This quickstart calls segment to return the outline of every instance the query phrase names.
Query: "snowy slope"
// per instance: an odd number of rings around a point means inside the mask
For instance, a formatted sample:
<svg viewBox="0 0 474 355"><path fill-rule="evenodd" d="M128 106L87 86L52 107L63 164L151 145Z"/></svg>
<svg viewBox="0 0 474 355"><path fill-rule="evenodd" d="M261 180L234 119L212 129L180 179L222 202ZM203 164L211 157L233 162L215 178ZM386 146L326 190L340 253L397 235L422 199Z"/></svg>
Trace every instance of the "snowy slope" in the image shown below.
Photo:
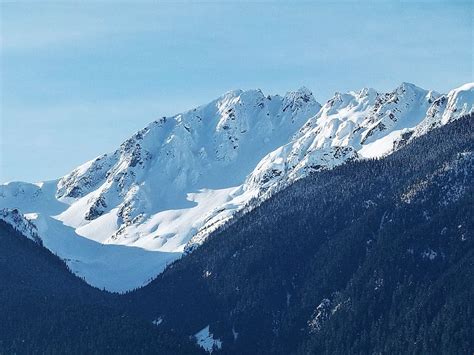
<svg viewBox="0 0 474 355"><path fill-rule="evenodd" d="M94 286L116 291L124 291L144 284L163 270L167 264L201 244L213 230L232 218L236 212L249 208L294 181L314 171L333 167L351 159L378 157L389 153L406 141L473 110L474 84L467 84L444 95L404 83L391 92L381 94L370 88L344 94L338 93L321 108L306 88L280 96L266 96L259 90L229 92L208 104L180 114L155 121L123 143L115 152L103 155L84 164L60 179L37 184L16 182L0 186L0 207L18 208L36 226L45 246L66 260L72 270Z"/></svg>
<svg viewBox="0 0 474 355"><path fill-rule="evenodd" d="M289 142L268 154L259 162L240 187L234 191L233 198L225 205L207 218L207 223L195 234L186 247L190 251L204 242L209 233L232 218L234 212L247 205L250 200L257 201L254 205L295 181L315 171L331 168L350 160L381 157L392 152L401 145L433 128L449 122L474 110L474 84L467 84L444 95L423 89L409 83L404 83L389 93L380 93L373 89L365 88L359 91L344 94L338 93L323 106L319 112L308 120ZM438 103L444 96L449 103L440 109L436 117L432 118L431 113L438 107ZM423 131L421 127L425 126L427 121L433 122L431 126Z"/></svg>
<svg viewBox="0 0 474 355"><path fill-rule="evenodd" d="M424 120L413 131L414 134L413 138L424 134L432 129L448 123L462 116L474 111L474 83L468 83L460 87L450 91L448 94L439 96L430 107Z"/></svg>
<svg viewBox="0 0 474 355"><path fill-rule="evenodd" d="M118 150L110 155L105 155L83 165L59 181L57 195L58 199L72 205L57 218L66 224L76 228L80 234L103 243L135 245L152 250L179 251L188 239L189 223L226 201L230 192L229 188L239 185L264 155L287 141L309 116L316 113L320 107L306 88L284 96L264 96L261 91L232 91L209 104L170 118L165 117L154 122L122 144ZM183 223L188 230L184 233L180 233ZM163 228L171 224L174 228Z"/></svg>
<svg viewBox="0 0 474 355"><path fill-rule="evenodd" d="M165 117L153 122L126 141L113 153L103 155L82 165L60 180L40 184L12 183L0 186L0 206L17 207L38 225L45 245L67 261L71 269L95 286L117 291L124 291L141 285L163 270L166 264L180 256L187 242L205 224L207 216L232 199L232 194L263 156L288 141L308 118L318 112L321 106L306 88L280 96L266 96L259 90L229 92L208 104L172 117Z"/></svg>
<svg viewBox="0 0 474 355"><path fill-rule="evenodd" d="M447 123L468 113L474 111L474 84L467 84L444 95L422 89L412 84L403 83L393 91L386 93L379 93L372 89L364 89L360 91L343 94L338 93L324 105L318 114L308 120L292 141L267 155L258 165L246 181L244 189L259 189L260 192L269 189L276 189L302 177L313 171L335 166L350 159L376 158L393 152L404 139L412 139L434 128Z"/></svg>
<svg viewBox="0 0 474 355"><path fill-rule="evenodd" d="M197 345L198 345L206 351L206 352L211 353L215 350L221 349L222 347L222 341L218 339L214 339L214 337L212 333L210 333L209 329L209 325L204 328L194 335L194 339L196 340Z"/></svg>
<svg viewBox="0 0 474 355"><path fill-rule="evenodd" d="M259 164L246 182L246 189L264 186L274 188L281 184L286 184L319 169L335 166L349 159L380 156L390 151L392 146L386 142L388 136L395 137L410 128L414 127L424 118L429 107L439 94L419 88L411 84L404 83L392 92L386 93L379 93L372 89L364 89L358 92L351 92L344 94L338 93L324 105L318 114L308 120L291 142L266 156ZM376 145L378 149L369 149Z"/></svg>
<svg viewBox="0 0 474 355"><path fill-rule="evenodd" d="M167 264L179 257L180 253L170 253L154 252L135 247L130 247L115 245L105 245L83 237L77 234L73 228L67 226L52 216L67 208L67 204L61 203L55 199L57 180L38 184L31 184L18 182L0 185L0 200L3 206L7 204L18 206L23 214L16 209L0 209L0 219L4 220L29 238L38 241L66 261L71 271L84 278L88 283L101 289L120 292L139 287L149 282L157 274L157 270L163 270Z"/></svg>
<svg viewBox="0 0 474 355"><path fill-rule="evenodd" d="M5 208L0 210L0 220L4 221L10 225L16 230L29 239L41 244L41 240L38 234L38 231L36 225L30 222L24 215L20 213L18 209L13 209Z"/></svg>

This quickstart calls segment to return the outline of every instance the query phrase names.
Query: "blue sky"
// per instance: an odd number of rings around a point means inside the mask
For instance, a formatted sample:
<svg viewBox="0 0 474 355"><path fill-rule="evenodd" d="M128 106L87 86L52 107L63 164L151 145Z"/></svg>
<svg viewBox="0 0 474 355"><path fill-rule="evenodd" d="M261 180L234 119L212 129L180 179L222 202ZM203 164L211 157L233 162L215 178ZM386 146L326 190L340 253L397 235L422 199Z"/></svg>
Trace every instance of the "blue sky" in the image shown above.
<svg viewBox="0 0 474 355"><path fill-rule="evenodd" d="M473 80L473 6L468 2L439 1L367 2L184 2L176 3L134 2L124 3L83 1L46 3L1 3L1 69L0 182L15 180L38 181L62 176L81 163L114 149L132 133L158 117L173 114L209 101L230 89L260 88L266 93L283 93L304 85L311 89L318 101L325 102L336 91L347 91L369 86L381 90L391 90L403 81L443 92Z"/></svg>

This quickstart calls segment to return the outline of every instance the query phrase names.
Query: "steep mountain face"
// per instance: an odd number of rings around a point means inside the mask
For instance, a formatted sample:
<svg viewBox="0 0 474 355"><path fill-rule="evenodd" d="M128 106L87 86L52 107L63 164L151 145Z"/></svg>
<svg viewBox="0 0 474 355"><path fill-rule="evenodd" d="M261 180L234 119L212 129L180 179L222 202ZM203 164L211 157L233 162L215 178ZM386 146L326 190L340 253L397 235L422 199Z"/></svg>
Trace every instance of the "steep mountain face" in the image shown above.
<svg viewBox="0 0 474 355"><path fill-rule="evenodd" d="M404 83L391 93L379 93L372 89L364 89L358 92L350 92L346 94L338 93L324 105L318 114L311 118L299 131L291 142L265 157L247 180L247 185L251 188L259 186L266 188L274 188L282 185L286 186L292 182L312 172L338 165L345 161L360 158L371 158L381 156L393 151L393 142L405 132L419 124L425 117L432 104L440 95L431 91L427 91L408 83Z"/></svg>
<svg viewBox="0 0 474 355"><path fill-rule="evenodd" d="M229 204L234 206L233 200L240 201L236 206L248 206L250 200L262 201L276 192L313 172L333 168L343 163L357 159L377 158L391 153L412 139L428 132L432 129L452 121L474 110L474 83L467 84L444 95L422 89L412 84L403 83L392 92L381 93L369 88L344 94L338 93L324 105L316 115L310 118L288 143L271 152L261 160L239 189L234 192L234 198ZM191 250L202 244L210 233L234 216L225 208L210 217L208 222L188 243L187 250ZM444 106L439 103L446 101Z"/></svg>
<svg viewBox="0 0 474 355"><path fill-rule="evenodd" d="M72 270L93 285L115 291L124 291L144 285L184 252L193 250L204 242L210 233L252 208L276 192L313 172L335 167L345 162L389 154L412 139L473 110L474 84L467 84L443 96L405 83L392 92L379 93L372 89L336 95L322 107L306 88L280 96L266 96L259 90L229 92L211 103L172 117L164 117L152 123L126 141L113 153L103 155L82 165L61 179L37 184L13 183L0 186L0 207L17 208L36 226L45 246L63 258Z"/></svg>
<svg viewBox="0 0 474 355"><path fill-rule="evenodd" d="M206 105L176 116L155 121L122 144L119 150L110 155L105 155L80 167L58 182L57 196L59 200L76 199L70 208L60 215L59 219L76 228L81 228L80 234L104 243L124 244L137 246L152 250L181 251L193 229L200 229L201 221L189 227L189 218L196 219L230 198L232 188L241 184L245 177L266 153L285 143L307 118L319 110L320 106L306 88L284 96L266 96L260 91L233 91ZM175 226L183 223L179 219L186 219L186 230L173 229L165 222L173 219ZM163 215L158 212L185 209L190 213L178 215ZM102 230L99 225L105 222L114 224L113 229ZM192 209L197 205L206 205Z"/></svg>
<svg viewBox="0 0 474 355"><path fill-rule="evenodd" d="M225 354L364 354L387 353L431 353L468 354L474 347L474 335L472 298L474 294L474 236L473 232L474 116L470 115L431 131L383 159L355 161L305 177L266 200L261 205L226 227L211 235L205 243L188 256L175 262L148 285L124 297L125 304L134 309L144 309L143 315L151 320L160 318L160 328L173 329L184 335L201 335L205 330L207 343L217 344Z"/></svg>
<svg viewBox="0 0 474 355"><path fill-rule="evenodd" d="M82 165L66 176L56 181L33 184L15 182L0 187L0 206L19 208L31 222L36 224L45 246L62 257L73 271L95 286L114 291L123 291L142 286L164 269L167 264L180 256L187 242L207 222L208 214L212 214L232 198L232 193L265 154L288 141L308 118L318 112L321 106L306 88L282 96L266 96L259 90L229 92L211 103L172 117L165 117L152 123L126 141L113 154L106 154ZM238 205L227 206L230 211L237 209Z"/></svg>
<svg viewBox="0 0 474 355"><path fill-rule="evenodd" d="M451 91L446 95L442 95L437 98L430 107L423 122L415 129L415 137L423 134L434 128L453 121L454 120L473 111L474 91L474 83L468 83L460 87Z"/></svg>

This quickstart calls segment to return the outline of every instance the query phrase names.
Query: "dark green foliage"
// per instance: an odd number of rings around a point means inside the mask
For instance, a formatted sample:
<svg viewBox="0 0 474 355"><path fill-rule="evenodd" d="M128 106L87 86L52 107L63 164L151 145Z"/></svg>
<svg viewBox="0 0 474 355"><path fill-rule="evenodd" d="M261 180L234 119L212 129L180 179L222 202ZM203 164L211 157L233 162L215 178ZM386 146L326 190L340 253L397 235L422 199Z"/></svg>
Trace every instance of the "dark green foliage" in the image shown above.
<svg viewBox="0 0 474 355"><path fill-rule="evenodd" d="M163 326L189 335L210 324L211 332L223 342L223 352L236 353L401 353L471 353L474 349L473 298L474 290L473 205L473 119L469 116L422 137L385 159L349 163L330 171L317 173L292 185L231 225L212 235L206 243L190 255L175 263L148 286L128 295L125 300L131 309L146 309L145 317L164 317ZM319 321L314 321L321 303ZM239 334L235 341L232 330Z"/></svg>
<svg viewBox="0 0 474 355"><path fill-rule="evenodd" d="M90 287L69 273L65 265L52 254L0 223L0 352L89 353L173 353L200 352L189 343L189 336L208 325L213 335L223 341L222 353L248 354L257 353L274 353L369 354L376 353L471 354L474 349L474 305L473 176L473 116L434 130L385 159L349 163L330 171L319 172L294 184L211 236L204 245L172 265L149 285L123 296L113 295ZM164 320L158 328L151 325L151 321L160 317Z"/></svg>
<svg viewBox="0 0 474 355"><path fill-rule="evenodd" d="M91 287L71 273L60 259L41 246L25 238L1 220L0 223L0 354L23 353L44 353L48 354L69 353L93 354L114 353L148 353L169 354L197 352L196 348L188 343L186 338L179 338L172 334L160 331L148 321L125 312L117 307L118 296Z"/></svg>

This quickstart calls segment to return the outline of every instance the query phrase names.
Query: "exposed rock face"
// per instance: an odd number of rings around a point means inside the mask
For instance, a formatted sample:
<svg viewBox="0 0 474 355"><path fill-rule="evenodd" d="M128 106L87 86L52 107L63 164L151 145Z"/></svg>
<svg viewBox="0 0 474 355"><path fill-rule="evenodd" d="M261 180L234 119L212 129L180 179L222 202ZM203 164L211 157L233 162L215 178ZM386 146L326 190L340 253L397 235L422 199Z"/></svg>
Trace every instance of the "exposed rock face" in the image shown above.
<svg viewBox="0 0 474 355"><path fill-rule="evenodd" d="M0 210L0 219L9 224L16 230L29 239L30 239L39 244L43 244L38 234L37 227L31 222L17 209L12 209L4 208Z"/></svg>
<svg viewBox="0 0 474 355"><path fill-rule="evenodd" d="M13 183L0 186L0 207L19 208L26 213L39 213L44 224L58 221L78 235L102 244L117 244L142 248L147 251L160 252L166 262L201 245L210 233L236 216L252 208L276 192L312 172L332 168L350 160L381 157L434 128L456 119L474 110L474 84L470 83L442 95L405 82L394 90L383 94L368 88L356 92L338 93L321 107L308 89L303 88L285 95L265 96L260 90L232 91L207 104L177 115L156 120L124 142L116 151L96 158L80 166L59 180L37 184ZM97 266L97 259L88 260L92 268Z"/></svg>
<svg viewBox="0 0 474 355"><path fill-rule="evenodd" d="M154 229L156 225L147 227L147 231L136 231L137 225L147 220L160 211L191 205L186 197L188 193L202 189L216 189L236 187L242 183L261 158L289 140L308 118L317 113L322 106L315 101L309 89L303 88L297 91L288 93L284 96L266 96L259 90L229 92L211 103L172 117L164 117L152 123L123 143L117 151L99 157L79 167L58 181L57 197L63 201L73 200L71 208L62 215L61 220L77 228L84 226L102 217L113 215L116 225L115 232L101 239L106 242L127 244ZM153 249L162 244L149 241L144 247ZM213 210L208 208L205 214ZM76 218L79 213L83 218Z"/></svg>

